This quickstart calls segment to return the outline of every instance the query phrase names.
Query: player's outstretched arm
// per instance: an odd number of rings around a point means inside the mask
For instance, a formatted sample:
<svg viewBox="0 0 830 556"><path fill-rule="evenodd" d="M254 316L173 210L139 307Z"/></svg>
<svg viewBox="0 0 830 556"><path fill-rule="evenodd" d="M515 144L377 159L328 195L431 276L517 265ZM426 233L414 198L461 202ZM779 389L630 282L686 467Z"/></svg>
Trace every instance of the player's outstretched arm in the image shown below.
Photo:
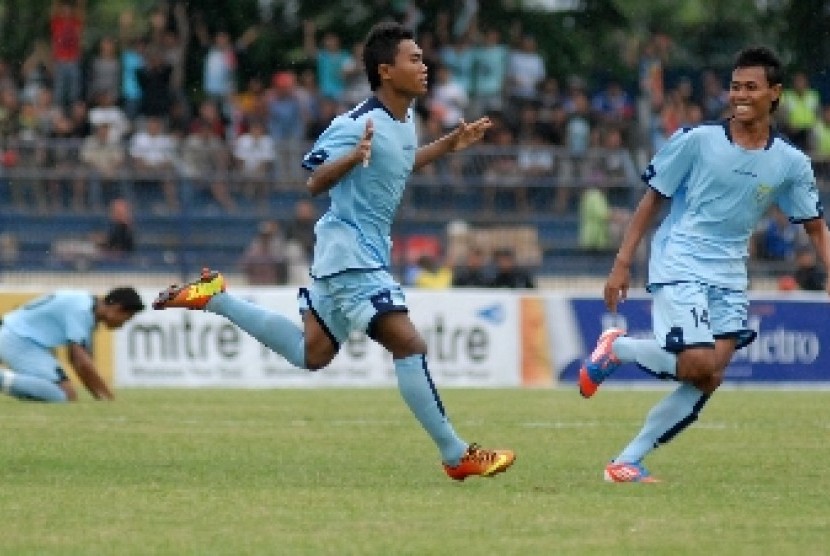
<svg viewBox="0 0 830 556"><path fill-rule="evenodd" d="M347 154L335 160L323 164L314 170L306 183L307 188L313 197L327 191L356 166L362 163L364 167L368 166L370 159L373 134L373 124L371 120L367 119L363 135L354 149Z"/></svg>
<svg viewBox="0 0 830 556"><path fill-rule="evenodd" d="M813 245L818 256L822 262L826 271L830 271L830 232L824 218L817 218L803 223L804 228ZM830 279L827 279L825 286L826 291L830 296Z"/></svg>
<svg viewBox="0 0 830 556"><path fill-rule="evenodd" d="M69 358L78 377L86 388L95 399L102 400L113 400L114 396L98 372L90 354L85 348L77 344L69 344Z"/></svg>
<svg viewBox="0 0 830 556"><path fill-rule="evenodd" d="M618 304L626 298L630 284L630 267L639 244L651 225L654 218L660 209L663 199L657 192L649 188L644 195L635 211L623 237L622 241L610 273L604 288L604 300L610 311L616 312Z"/></svg>
<svg viewBox="0 0 830 556"><path fill-rule="evenodd" d="M454 130L440 138L418 149L413 169L417 170L450 152L458 151L466 148L482 139L487 130L492 127L492 121L487 117L483 117L473 122L467 123L463 119Z"/></svg>

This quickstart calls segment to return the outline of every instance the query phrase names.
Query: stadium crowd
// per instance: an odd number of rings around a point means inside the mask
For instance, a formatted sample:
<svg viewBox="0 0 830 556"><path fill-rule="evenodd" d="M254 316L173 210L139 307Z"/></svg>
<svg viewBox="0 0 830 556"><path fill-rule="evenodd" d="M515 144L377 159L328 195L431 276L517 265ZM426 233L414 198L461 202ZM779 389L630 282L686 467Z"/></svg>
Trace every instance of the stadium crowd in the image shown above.
<svg viewBox="0 0 830 556"><path fill-rule="evenodd" d="M301 189L302 172L299 161L307 145L337 115L371 94L361 69L361 43L345 44L339 34L306 21L302 24L304 62L265 75L257 73L240 79L240 58L259 37L255 26L235 37L224 30L212 30L180 2L162 2L145 16L125 9L114 32L86 27L85 0L54 0L48 37L34 37L26 59L0 61L0 178L13 210L24 212L104 212L113 199L121 198L160 214L176 214L184 204L227 213L268 208L271 195L279 188ZM485 206L497 211L505 190L513 197L509 208L518 212L579 213L581 222L580 243L586 249L610 249L634 197L630 194L639 182L637 166L679 128L722 117L728 112L726 75L712 69L668 82L666 68L673 46L670 38L657 32L639 48L639 82L630 84L609 77L592 83L588 75L550 75L535 38L516 25L482 28L467 13L453 17L445 12L429 28L411 20L429 70L429 94L416 105L422 143L445 132L461 120L488 114L496 123L476 153L430 166L412 178L415 183L455 187L474 179L481 187ZM782 99L779 124L792 141L814 157L820 181L830 173L830 110L804 73L794 73ZM187 90L187 59L200 59L201 89ZM794 260L798 244L785 255Z"/></svg>

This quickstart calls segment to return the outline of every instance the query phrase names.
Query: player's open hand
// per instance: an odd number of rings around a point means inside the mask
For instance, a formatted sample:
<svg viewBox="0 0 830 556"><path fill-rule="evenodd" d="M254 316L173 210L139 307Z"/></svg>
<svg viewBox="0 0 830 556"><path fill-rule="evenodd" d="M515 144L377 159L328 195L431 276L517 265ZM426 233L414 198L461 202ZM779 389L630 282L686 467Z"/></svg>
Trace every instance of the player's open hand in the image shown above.
<svg viewBox="0 0 830 556"><path fill-rule="evenodd" d="M369 166L371 155L371 147L374 129L372 119L367 119L363 135L357 146L357 152L364 168Z"/></svg>
<svg viewBox="0 0 830 556"><path fill-rule="evenodd" d="M616 312L620 303L626 299L630 285L630 271L627 265L615 264L612 269L606 282L604 289L604 300L606 305L611 312Z"/></svg>
<svg viewBox="0 0 830 556"><path fill-rule="evenodd" d="M457 128L450 133L450 138L452 142L452 146L451 150L456 151L461 150L482 139L487 130L491 128L493 124L489 117L483 117L469 124L462 119Z"/></svg>

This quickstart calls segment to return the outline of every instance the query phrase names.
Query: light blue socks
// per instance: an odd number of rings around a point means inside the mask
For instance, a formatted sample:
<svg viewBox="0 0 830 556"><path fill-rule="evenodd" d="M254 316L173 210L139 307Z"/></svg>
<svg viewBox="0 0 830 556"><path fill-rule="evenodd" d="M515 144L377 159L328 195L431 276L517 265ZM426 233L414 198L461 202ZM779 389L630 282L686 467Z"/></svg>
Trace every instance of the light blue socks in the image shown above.
<svg viewBox="0 0 830 556"><path fill-rule="evenodd" d="M660 378L667 378L676 377L677 356L665 350L653 339L640 339L620 336L612 343L612 350L619 360L625 363L636 363L646 371Z"/></svg>
<svg viewBox="0 0 830 556"><path fill-rule="evenodd" d="M47 380L33 376L13 372L9 370L2 370L0 373L0 388L5 393L19 399L26 400L50 402L67 402L66 393L56 384Z"/></svg>
<svg viewBox="0 0 830 556"><path fill-rule="evenodd" d="M659 446L668 442L697 419L700 411L710 397L690 384L681 383L676 390L659 402L649 411L642 429L635 438L614 461L622 463L638 463L649 453Z"/></svg>
<svg viewBox="0 0 830 556"><path fill-rule="evenodd" d="M394 360L395 369L399 391L411 411L439 448L443 462L451 466L458 465L468 445L457 436L446 415L438 393L428 371L425 354L417 354L404 358Z"/></svg>
<svg viewBox="0 0 830 556"><path fill-rule="evenodd" d="M267 310L255 304L231 295L226 292L212 297L206 306L206 310L225 317L266 346L282 356L290 363L299 368L306 368L305 361L305 340L303 330L290 320L275 312Z"/></svg>

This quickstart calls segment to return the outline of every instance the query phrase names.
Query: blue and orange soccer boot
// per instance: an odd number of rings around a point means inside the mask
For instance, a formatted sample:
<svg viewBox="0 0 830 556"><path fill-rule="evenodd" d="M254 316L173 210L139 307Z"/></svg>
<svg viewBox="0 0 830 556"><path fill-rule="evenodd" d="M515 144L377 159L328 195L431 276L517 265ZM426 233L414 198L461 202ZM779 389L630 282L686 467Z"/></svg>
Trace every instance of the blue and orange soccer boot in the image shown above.
<svg viewBox="0 0 830 556"><path fill-rule="evenodd" d="M615 339L625 334L624 330L617 328L609 328L600 335L595 348L590 357L585 360L579 372L579 386L580 394L585 398L589 398L594 395L600 384L618 368L621 363L619 359L613 354L612 345Z"/></svg>
<svg viewBox="0 0 830 556"><path fill-rule="evenodd" d="M469 445L457 466L451 466L443 464L444 470L449 477L455 480L462 481L469 476L491 477L507 470L515 462L515 453L509 450L487 450L474 443Z"/></svg>
<svg viewBox="0 0 830 556"><path fill-rule="evenodd" d="M604 479L607 482L620 483L659 483L660 480L652 476L642 464L621 463L611 462L606 467L604 471Z"/></svg>
<svg viewBox="0 0 830 556"><path fill-rule="evenodd" d="M225 280L221 273L204 268L199 279L184 285L173 285L159 293L152 305L154 309L182 308L202 310L213 296L226 290Z"/></svg>

